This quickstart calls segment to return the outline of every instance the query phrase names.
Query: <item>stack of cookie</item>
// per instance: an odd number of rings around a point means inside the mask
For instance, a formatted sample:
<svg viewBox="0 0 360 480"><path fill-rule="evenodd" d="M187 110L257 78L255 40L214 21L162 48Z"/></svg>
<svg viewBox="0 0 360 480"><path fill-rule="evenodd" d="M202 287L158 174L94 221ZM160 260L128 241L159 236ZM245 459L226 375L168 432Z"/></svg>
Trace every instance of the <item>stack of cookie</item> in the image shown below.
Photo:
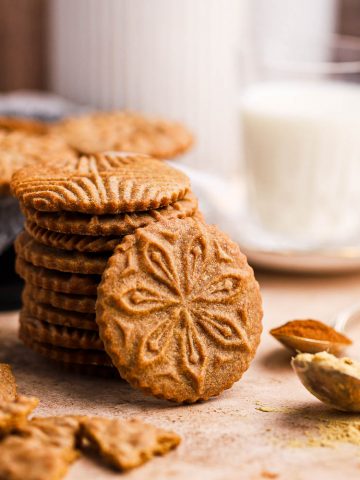
<svg viewBox="0 0 360 480"><path fill-rule="evenodd" d="M97 297L97 288L109 257L125 235L133 233L139 228L161 220L193 216L197 210L197 203L190 191L188 177L160 161L144 155L112 152L73 158L60 168L47 166L40 170L29 167L19 171L13 176L12 189L19 201L26 220L25 229L16 240L16 270L26 283L23 295L23 307L20 320L20 338L32 349L51 359L69 366L81 365L91 371L111 373L112 362L105 352L95 319L95 305ZM132 269L131 257L126 268Z"/></svg>

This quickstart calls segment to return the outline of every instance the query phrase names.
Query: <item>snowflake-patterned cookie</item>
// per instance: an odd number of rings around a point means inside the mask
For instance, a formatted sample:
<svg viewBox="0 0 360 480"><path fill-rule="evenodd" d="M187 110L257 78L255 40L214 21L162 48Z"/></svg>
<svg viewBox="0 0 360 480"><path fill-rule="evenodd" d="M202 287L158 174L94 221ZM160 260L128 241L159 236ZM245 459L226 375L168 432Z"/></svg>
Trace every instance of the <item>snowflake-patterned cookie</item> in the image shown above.
<svg viewBox="0 0 360 480"><path fill-rule="evenodd" d="M123 378L152 395L180 402L193 402L216 395L230 386L241 377L253 357L260 338L262 313L260 290L252 270L236 244L214 226L209 226L196 219L186 218L153 224L126 238L118 247L109 261L98 290L97 317L100 333L107 352Z"/></svg>

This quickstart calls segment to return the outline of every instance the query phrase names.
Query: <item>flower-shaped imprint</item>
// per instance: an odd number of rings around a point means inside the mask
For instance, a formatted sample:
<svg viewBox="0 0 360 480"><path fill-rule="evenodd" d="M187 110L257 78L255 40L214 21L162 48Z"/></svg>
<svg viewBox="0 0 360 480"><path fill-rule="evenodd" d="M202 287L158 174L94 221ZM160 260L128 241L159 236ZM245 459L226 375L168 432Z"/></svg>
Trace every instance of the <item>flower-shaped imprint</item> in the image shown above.
<svg viewBox="0 0 360 480"><path fill-rule="evenodd" d="M181 402L192 402L216 395L239 379L250 363L259 341L262 313L260 292L252 270L237 245L215 227L191 218L185 218L151 225L126 238L111 258L98 291L97 316L101 337L108 353L121 375L133 385L157 396Z"/></svg>

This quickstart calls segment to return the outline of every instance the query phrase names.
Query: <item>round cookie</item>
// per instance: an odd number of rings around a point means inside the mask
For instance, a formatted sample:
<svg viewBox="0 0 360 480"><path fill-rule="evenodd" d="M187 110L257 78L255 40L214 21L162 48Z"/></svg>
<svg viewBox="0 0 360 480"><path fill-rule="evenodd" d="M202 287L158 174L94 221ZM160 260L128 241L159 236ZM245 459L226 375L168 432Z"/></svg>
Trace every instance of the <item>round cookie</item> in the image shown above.
<svg viewBox="0 0 360 480"><path fill-rule="evenodd" d="M6 195L10 194L10 183L13 173L25 166L32 166L36 168L40 165L44 166L47 162L59 165L65 163L69 160L72 161L76 158L73 152L65 143L61 138L53 135L38 135L32 134L22 131L6 131L0 129L0 195Z"/></svg>
<svg viewBox="0 0 360 480"><path fill-rule="evenodd" d="M188 150L194 141L190 132L181 124L160 119L154 119L130 112L99 112L92 114L67 119L54 127L54 131L60 135L75 149L80 153L87 154L112 150L118 150L143 153L159 158L166 159L172 158Z"/></svg>
<svg viewBox="0 0 360 480"><path fill-rule="evenodd" d="M119 245L110 259L99 286L96 310L100 336L107 352L123 378L133 385L155 396L179 402L193 402L217 395L240 378L249 365L254 355L260 339L262 312L260 291L252 270L238 246L214 226L210 226L191 218L152 224L128 237Z"/></svg>
<svg viewBox="0 0 360 480"><path fill-rule="evenodd" d="M42 211L54 212L59 211L69 211L96 214L112 214L126 212L150 210L168 205L183 198L189 189L189 180L185 174L156 159L144 155L132 154L124 152L108 152L91 156L84 156L68 163L60 168L48 165L40 169L28 168L22 169L14 175L11 185L15 196L27 207Z"/></svg>
<svg viewBox="0 0 360 480"><path fill-rule="evenodd" d="M90 313L95 313L96 296L75 295L61 293L41 288L28 284L27 283L23 291L23 295L27 296L40 303L50 304L52 306L58 308L77 312Z"/></svg>
<svg viewBox="0 0 360 480"><path fill-rule="evenodd" d="M105 350L97 332L79 329L57 325L45 322L30 316L26 311L22 310L20 317L20 325L24 334L28 335L32 339L38 342L45 343L52 345L71 349L98 350Z"/></svg>
<svg viewBox="0 0 360 480"><path fill-rule="evenodd" d="M92 331L98 331L98 327L95 318L95 314L75 312L54 307L48 304L37 302L30 297L23 294L22 296L23 308L24 312L29 316L57 325Z"/></svg>
<svg viewBox="0 0 360 480"><path fill-rule="evenodd" d="M19 328L19 337L26 346L45 357L54 361L73 365L77 364L82 365L93 366L91 365L113 367L111 360L105 352L98 350L82 350L68 349L63 347L59 347L36 341L29 337L22 327Z"/></svg>
<svg viewBox="0 0 360 480"><path fill-rule="evenodd" d="M52 270L42 267L37 267L17 256L15 266L16 271L20 277L32 285L57 292L65 293L91 295L97 295L97 287L100 282L101 277L97 275L86 275L63 272Z"/></svg>
<svg viewBox="0 0 360 480"><path fill-rule="evenodd" d="M122 240L123 237L105 236L94 236L82 235L64 234L45 229L32 222L27 221L25 224L25 229L33 239L41 243L48 246L59 249L89 253L112 252L115 248Z"/></svg>
<svg viewBox="0 0 360 480"><path fill-rule="evenodd" d="M83 253L72 251L59 250L42 244L33 239L28 233L24 231L19 234L15 242L15 250L18 256L24 260L36 266L52 270L57 270L63 272L67 272L83 274L96 274L101 275L105 268L109 255L102 253Z"/></svg>
<svg viewBox="0 0 360 480"><path fill-rule="evenodd" d="M43 212L21 205L21 208L28 221L48 230L65 234L73 234L85 236L123 236L132 233L138 228L144 227L154 222L166 220L172 218L182 218L194 215L197 211L198 203L196 197L189 191L184 198L169 205L161 208L140 212L125 213L113 215L100 215L102 216L69 212Z"/></svg>

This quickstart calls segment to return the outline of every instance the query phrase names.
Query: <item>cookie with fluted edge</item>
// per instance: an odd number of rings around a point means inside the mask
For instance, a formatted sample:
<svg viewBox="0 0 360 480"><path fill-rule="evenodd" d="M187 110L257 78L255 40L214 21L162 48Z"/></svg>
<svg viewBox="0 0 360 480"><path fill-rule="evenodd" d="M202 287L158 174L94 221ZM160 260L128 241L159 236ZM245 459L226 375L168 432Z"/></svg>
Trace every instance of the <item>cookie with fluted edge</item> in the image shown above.
<svg viewBox="0 0 360 480"><path fill-rule="evenodd" d="M125 212L141 211L153 209L168 205L184 198L190 186L188 177L183 173L156 159L144 155L121 152L105 152L105 153L81 157L59 168L55 165L49 165L40 169L28 168L22 169L13 176L11 184L14 195L26 206L42 211L54 212L59 211L69 211L96 214L113 214Z"/></svg>
<svg viewBox="0 0 360 480"><path fill-rule="evenodd" d="M38 302L48 304L57 308L78 312L91 313L95 313L96 296L73 294L67 294L45 289L28 284L26 284L23 293L24 296L29 297Z"/></svg>
<svg viewBox="0 0 360 480"><path fill-rule="evenodd" d="M153 224L127 237L117 248L109 261L98 290L98 297L96 309L100 335L106 350L123 378L136 387L155 396L179 402L193 402L217 395L237 381L248 367L254 355L260 339L262 314L262 305L259 287L252 270L238 246L217 228L191 218Z"/></svg>
<svg viewBox="0 0 360 480"><path fill-rule="evenodd" d="M60 135L78 152L87 154L111 150L118 150L143 153L164 159L172 158L187 151L193 143L193 136L184 126L178 123L157 118L151 118L134 112L114 111L112 112L99 112L66 119L54 127L53 131Z"/></svg>
<svg viewBox="0 0 360 480"><path fill-rule="evenodd" d="M63 293L81 294L88 295L97 295L97 287L100 281L100 275L85 275L58 271L36 266L17 256L15 264L15 269L19 276L31 284L45 289L52 290Z"/></svg>
<svg viewBox="0 0 360 480"><path fill-rule="evenodd" d="M108 252L112 252L118 244L122 241L123 237L117 236L94 236L82 235L64 234L45 229L31 222L27 221L25 224L25 229L31 237L35 239L40 243L54 248L73 251L89 253Z"/></svg>
<svg viewBox="0 0 360 480"><path fill-rule="evenodd" d="M41 165L42 169L48 163L56 164L60 166L68 161L73 161L77 158L74 153L61 138L53 135L38 135L32 134L22 131L6 131L0 129L0 195L6 195L10 194L10 182L13 174L18 170L24 167L29 166L38 169Z"/></svg>
<svg viewBox="0 0 360 480"><path fill-rule="evenodd" d="M144 227L152 223L173 218L183 218L189 216L193 216L197 211L198 203L196 198L192 192L188 192L184 198L167 206L156 209L145 211L127 213L100 215L85 214L70 212L44 212L29 208L21 204L20 206L27 220L33 224L51 231L66 234L72 234L85 236L123 236L134 232L137 228Z"/></svg>
<svg viewBox="0 0 360 480"><path fill-rule="evenodd" d="M26 314L49 323L62 326L85 330L98 331L98 327L95 318L95 314L78 312L66 310L59 308L57 308L45 303L41 303L34 300L29 296L23 293L22 297L23 309Z"/></svg>
<svg viewBox="0 0 360 480"><path fill-rule="evenodd" d="M45 343L52 345L71 349L98 350L104 350L104 348L97 331L91 331L52 324L29 315L26 310L22 309L20 316L20 324L23 332L35 341Z"/></svg>
<svg viewBox="0 0 360 480"><path fill-rule="evenodd" d="M36 341L29 337L20 326L19 333L19 337L25 345L35 352L49 359L59 363L73 365L77 365L113 367L111 359L104 351L96 350L68 349L70 348L59 347Z"/></svg>
<svg viewBox="0 0 360 480"><path fill-rule="evenodd" d="M38 267L43 267L52 270L57 270L62 272L66 272L84 274L94 274L101 275L105 268L109 255L105 253L85 253L73 251L68 251L57 249L41 244L30 236L27 232L23 231L17 237L14 245L17 255L24 260Z"/></svg>

